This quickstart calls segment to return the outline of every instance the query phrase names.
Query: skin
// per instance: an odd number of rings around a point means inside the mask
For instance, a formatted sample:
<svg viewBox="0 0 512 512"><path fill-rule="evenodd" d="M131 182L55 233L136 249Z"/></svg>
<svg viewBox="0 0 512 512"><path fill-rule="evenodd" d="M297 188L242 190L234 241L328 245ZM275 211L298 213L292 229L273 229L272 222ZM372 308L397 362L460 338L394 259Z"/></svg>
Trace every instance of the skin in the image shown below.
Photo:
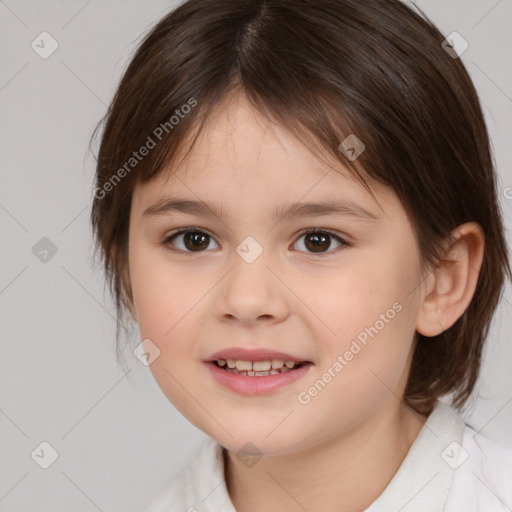
<svg viewBox="0 0 512 512"><path fill-rule="evenodd" d="M129 228L129 281L133 294L132 315L138 323L142 339L151 339L161 353L149 367L164 394L189 421L228 449L225 474L229 494L237 511L361 511L381 494L397 470L426 420L401 401L407 381L416 331L430 337L450 327L463 314L473 295L483 255L484 235L478 223L466 223L453 232L457 240L446 248L446 257L427 277L423 274L412 228L400 202L391 190L373 186L377 201L336 162L336 172L280 127L268 125L240 95L223 108L181 166L134 190ZM230 347L273 348L313 362L306 376L266 396L245 396L226 389L214 380L203 361L215 352ZM271 221L270 212L276 204L348 198L379 216L377 222L330 215ZM308 404L298 403L298 394L307 390L350 346L360 332L372 325L397 302L403 307ZM220 202L231 214L221 217L176 213L142 218L142 211L169 195L182 198ZM319 256L302 231L315 228L330 230L352 245L343 247L334 238ZM201 252L184 245L184 235L163 243L174 230L189 227L209 234ZM263 247L263 253L250 265L237 254L236 247L249 235ZM251 467L237 454L249 440L261 456Z"/></svg>

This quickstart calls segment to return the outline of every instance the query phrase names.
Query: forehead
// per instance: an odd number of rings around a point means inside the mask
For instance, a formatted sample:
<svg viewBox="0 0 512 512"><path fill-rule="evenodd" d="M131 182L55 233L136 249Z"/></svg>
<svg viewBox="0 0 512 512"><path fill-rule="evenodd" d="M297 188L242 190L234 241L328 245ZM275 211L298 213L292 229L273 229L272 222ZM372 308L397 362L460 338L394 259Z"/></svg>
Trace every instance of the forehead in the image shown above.
<svg viewBox="0 0 512 512"><path fill-rule="evenodd" d="M314 154L299 140L284 129L266 119L241 96L216 111L185 158L179 160L179 165L163 169L153 180L142 185L138 184L134 193L134 206L146 207L171 195L202 201L210 200L232 205L236 212L237 206L278 204L302 201L334 201L341 199L358 203L369 210L382 213L386 211L381 201L394 201L393 192L376 183L370 184L378 204L372 196L341 162Z"/></svg>

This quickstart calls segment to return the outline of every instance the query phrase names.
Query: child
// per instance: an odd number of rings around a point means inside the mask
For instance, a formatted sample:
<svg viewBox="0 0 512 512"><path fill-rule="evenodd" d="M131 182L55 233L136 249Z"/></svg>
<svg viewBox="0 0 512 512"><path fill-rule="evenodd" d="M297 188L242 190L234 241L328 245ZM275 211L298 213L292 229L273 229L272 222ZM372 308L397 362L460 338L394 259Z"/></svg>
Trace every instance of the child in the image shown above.
<svg viewBox="0 0 512 512"><path fill-rule="evenodd" d="M446 40L430 22L397 0L188 0L165 17L148 33L124 74L107 115L99 152L91 222L118 310L118 334L125 311L138 323L145 359L164 394L187 419L209 436L190 461L151 502L146 512L361 511L495 512L512 509L512 452L472 429L458 414L475 389L484 342L505 281L511 274L488 135L475 89L457 53L457 39Z"/></svg>

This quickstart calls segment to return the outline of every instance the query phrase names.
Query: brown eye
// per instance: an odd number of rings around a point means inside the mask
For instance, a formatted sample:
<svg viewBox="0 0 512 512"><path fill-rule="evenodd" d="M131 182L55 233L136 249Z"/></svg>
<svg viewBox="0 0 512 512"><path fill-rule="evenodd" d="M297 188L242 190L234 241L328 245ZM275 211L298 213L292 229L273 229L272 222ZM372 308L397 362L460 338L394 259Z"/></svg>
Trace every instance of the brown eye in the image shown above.
<svg viewBox="0 0 512 512"><path fill-rule="evenodd" d="M176 246L180 245L182 246L177 248L185 252L202 252L209 247L212 238L207 234L201 231L195 230L183 230L170 236L164 241L164 245L168 245L173 241L182 239L181 244L171 244Z"/></svg>
<svg viewBox="0 0 512 512"><path fill-rule="evenodd" d="M326 253L328 249L330 249L332 245L332 239L335 239L338 244L338 247L343 246L348 246L349 244L339 237L328 231L314 230L302 234L300 238L304 238L303 244L307 252L316 253ZM333 250L328 252L334 252Z"/></svg>
<svg viewBox="0 0 512 512"><path fill-rule="evenodd" d="M319 233L311 233L306 235L305 242L306 247L313 252L321 252L328 249L331 244L329 236Z"/></svg>
<svg viewBox="0 0 512 512"><path fill-rule="evenodd" d="M197 232L187 232L184 236L184 244L190 251L202 250L208 247L209 236L203 233Z"/></svg>

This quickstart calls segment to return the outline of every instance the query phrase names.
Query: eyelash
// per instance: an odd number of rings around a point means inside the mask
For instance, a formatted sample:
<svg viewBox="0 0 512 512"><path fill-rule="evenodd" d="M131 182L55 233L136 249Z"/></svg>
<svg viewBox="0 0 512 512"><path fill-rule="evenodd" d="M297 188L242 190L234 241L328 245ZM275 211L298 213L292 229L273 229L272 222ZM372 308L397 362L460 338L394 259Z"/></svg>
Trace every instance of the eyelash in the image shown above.
<svg viewBox="0 0 512 512"><path fill-rule="evenodd" d="M315 228L315 229L306 230L299 234L299 238L297 240L306 235L313 234L327 234L341 244L339 248L322 253L307 252L307 254L320 257L324 257L337 252L345 247L351 247L352 244L343 239L338 235L327 229L319 229ZM171 241L175 238L182 234L189 232L199 233L207 235L211 239L215 238L202 229L190 227L181 229L167 236L162 243L168 250L190 256L204 252L206 251L186 251L172 247L169 247ZM307 251L298 251L302 253Z"/></svg>

